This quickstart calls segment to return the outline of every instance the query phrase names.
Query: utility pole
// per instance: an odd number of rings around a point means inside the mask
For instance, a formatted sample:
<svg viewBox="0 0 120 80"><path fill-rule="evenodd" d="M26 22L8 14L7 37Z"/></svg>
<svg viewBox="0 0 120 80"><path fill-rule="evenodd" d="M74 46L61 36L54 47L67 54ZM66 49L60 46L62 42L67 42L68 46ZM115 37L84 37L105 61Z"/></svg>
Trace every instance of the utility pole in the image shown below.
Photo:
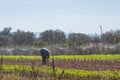
<svg viewBox="0 0 120 80"><path fill-rule="evenodd" d="M102 26L100 24L101 36L103 35Z"/></svg>
<svg viewBox="0 0 120 80"><path fill-rule="evenodd" d="M102 26L100 25L101 37L101 43L103 43L102 39L103 33Z"/></svg>
<svg viewBox="0 0 120 80"><path fill-rule="evenodd" d="M102 26L100 25L101 37L101 52L103 52L103 33Z"/></svg>

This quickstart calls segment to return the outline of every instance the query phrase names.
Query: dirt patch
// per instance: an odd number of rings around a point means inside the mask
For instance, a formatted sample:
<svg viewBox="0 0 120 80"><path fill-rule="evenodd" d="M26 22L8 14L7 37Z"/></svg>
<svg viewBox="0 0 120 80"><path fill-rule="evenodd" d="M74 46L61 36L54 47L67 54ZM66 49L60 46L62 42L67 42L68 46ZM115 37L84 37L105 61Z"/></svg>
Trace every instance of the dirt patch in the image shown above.
<svg viewBox="0 0 120 80"><path fill-rule="evenodd" d="M56 67L63 68L69 69L68 68L72 69L76 69L89 70L120 70L120 61L68 61L63 60L59 61L55 61L55 63ZM15 65L33 65L33 61L31 60L5 60L4 59L3 64L12 65L10 64ZM35 60L34 63L35 66L42 66L42 62L39 60ZM47 65L51 66L51 60Z"/></svg>

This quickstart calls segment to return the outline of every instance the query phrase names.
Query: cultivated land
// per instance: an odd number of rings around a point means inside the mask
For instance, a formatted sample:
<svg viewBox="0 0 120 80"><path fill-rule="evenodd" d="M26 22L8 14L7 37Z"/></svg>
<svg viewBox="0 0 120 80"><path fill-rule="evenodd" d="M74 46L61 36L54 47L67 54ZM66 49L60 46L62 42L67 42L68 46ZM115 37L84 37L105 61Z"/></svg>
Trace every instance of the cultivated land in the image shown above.
<svg viewBox="0 0 120 80"><path fill-rule="evenodd" d="M41 58L40 56L2 56L3 62L2 60L1 75L0 80L8 80L6 79L5 79L5 75L8 75L8 73L12 76L16 75L17 72L17 80L53 80L120 80L120 55L74 55L76 56L72 55L67 56L63 55L59 55L61 56L51 56L49 61L46 65L42 65ZM54 59L54 65L53 62L53 57ZM32 76L33 75L35 76Z"/></svg>
<svg viewBox="0 0 120 80"><path fill-rule="evenodd" d="M63 68L67 69L65 68L74 69L89 70L120 70L120 61L108 61L100 60L102 61L97 60L93 61L85 61L73 60L75 61L69 60L57 60L59 61L55 61L55 66L59 68ZM30 65L28 66L32 65L32 60L5 60L4 59L3 64L10 65ZM42 66L42 61L40 60L35 60L34 63L35 66ZM48 66L52 66L52 63L50 62L46 65Z"/></svg>

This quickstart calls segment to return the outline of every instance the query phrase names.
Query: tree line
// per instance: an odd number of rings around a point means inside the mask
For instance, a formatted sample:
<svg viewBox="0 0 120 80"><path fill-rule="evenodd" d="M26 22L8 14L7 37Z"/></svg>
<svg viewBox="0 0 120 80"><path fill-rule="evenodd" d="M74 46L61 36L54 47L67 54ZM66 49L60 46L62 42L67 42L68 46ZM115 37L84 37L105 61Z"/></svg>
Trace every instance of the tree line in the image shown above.
<svg viewBox="0 0 120 80"><path fill-rule="evenodd" d="M26 32L18 29L17 31L13 32L11 32L12 28L11 27L7 27L5 28L1 31L0 32L0 45L5 46L33 46L40 47L52 44L59 44L64 45L70 47L79 46L91 43L101 43L116 44L120 43L120 30L112 31L114 30L108 31L106 32L101 35L96 35L98 34L93 35L93 36L81 33L69 33L67 36L66 33L63 31L58 29L56 30L47 30L43 32L41 32L38 38L37 38L33 32L28 31Z"/></svg>

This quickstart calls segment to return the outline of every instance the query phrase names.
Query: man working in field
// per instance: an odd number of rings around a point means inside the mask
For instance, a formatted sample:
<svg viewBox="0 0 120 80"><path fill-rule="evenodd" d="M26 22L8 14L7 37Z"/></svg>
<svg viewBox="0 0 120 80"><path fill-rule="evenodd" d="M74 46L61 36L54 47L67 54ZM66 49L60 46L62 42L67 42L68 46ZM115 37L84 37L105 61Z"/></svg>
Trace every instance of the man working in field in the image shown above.
<svg viewBox="0 0 120 80"><path fill-rule="evenodd" d="M50 55L50 51L46 48L42 48L40 51L42 58L43 65L44 64L46 64L46 61L47 63Z"/></svg>

